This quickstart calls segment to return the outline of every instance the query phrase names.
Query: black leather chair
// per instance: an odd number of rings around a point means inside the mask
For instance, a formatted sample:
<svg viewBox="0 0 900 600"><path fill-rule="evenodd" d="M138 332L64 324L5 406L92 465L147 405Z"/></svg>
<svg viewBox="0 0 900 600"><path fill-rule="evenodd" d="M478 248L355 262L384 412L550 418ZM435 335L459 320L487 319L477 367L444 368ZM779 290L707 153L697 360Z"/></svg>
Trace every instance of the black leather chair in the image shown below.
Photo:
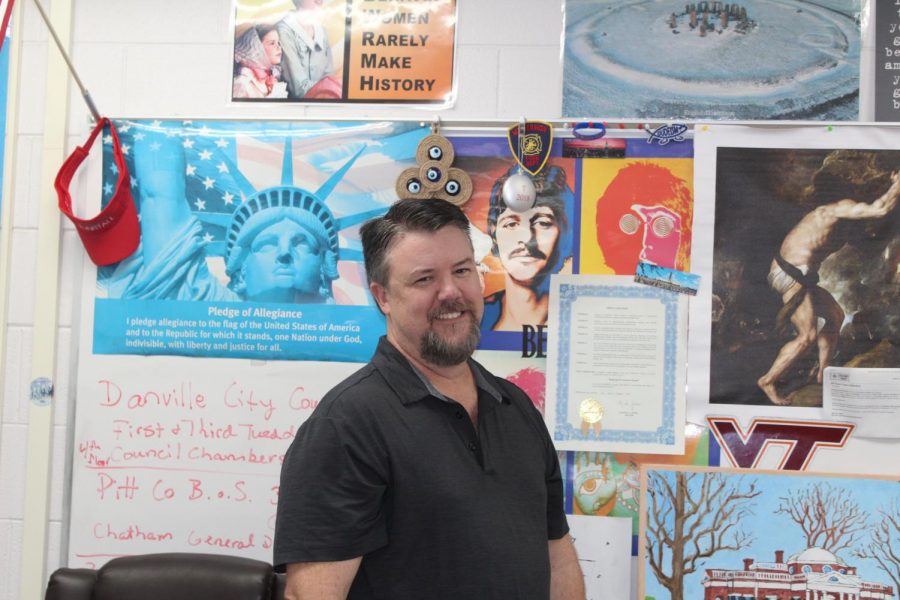
<svg viewBox="0 0 900 600"><path fill-rule="evenodd" d="M97 570L89 569L61 568L54 572L49 579L45 600L284 600L285 575L274 573L272 565L265 562L234 556L185 553L162 553L115 558Z"/></svg>

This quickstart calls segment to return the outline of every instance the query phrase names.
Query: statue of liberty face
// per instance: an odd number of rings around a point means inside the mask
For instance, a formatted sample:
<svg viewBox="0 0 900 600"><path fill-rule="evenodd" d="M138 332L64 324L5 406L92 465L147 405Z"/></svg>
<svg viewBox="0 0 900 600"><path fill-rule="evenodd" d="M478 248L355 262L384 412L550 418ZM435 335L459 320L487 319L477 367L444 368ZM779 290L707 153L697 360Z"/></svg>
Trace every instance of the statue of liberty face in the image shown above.
<svg viewBox="0 0 900 600"><path fill-rule="evenodd" d="M262 229L252 240L241 268L245 298L252 300L279 302L324 302L321 292L324 251L317 238L301 225L287 217Z"/></svg>

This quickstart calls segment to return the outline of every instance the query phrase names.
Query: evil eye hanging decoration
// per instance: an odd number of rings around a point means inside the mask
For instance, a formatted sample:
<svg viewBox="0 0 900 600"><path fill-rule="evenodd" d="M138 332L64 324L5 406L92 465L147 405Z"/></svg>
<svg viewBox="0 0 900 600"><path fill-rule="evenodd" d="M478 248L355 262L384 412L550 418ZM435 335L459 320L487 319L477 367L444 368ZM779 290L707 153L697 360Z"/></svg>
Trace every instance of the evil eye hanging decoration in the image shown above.
<svg viewBox="0 0 900 600"><path fill-rule="evenodd" d="M449 140L435 132L422 139L417 148L416 159L419 166L406 169L398 177L395 188L398 196L403 199L443 199L459 206L465 204L471 196L473 187L470 177L465 171L451 166L455 156L453 147Z"/></svg>

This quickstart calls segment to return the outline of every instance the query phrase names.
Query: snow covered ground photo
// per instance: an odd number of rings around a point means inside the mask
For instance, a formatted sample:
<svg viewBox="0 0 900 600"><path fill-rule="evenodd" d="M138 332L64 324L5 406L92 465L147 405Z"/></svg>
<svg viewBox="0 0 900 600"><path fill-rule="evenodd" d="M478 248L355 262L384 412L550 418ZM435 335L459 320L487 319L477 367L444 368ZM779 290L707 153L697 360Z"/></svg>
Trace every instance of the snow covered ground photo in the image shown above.
<svg viewBox="0 0 900 600"><path fill-rule="evenodd" d="M860 47L859 0L745 0L737 2L666 0L566 0L566 33L564 57L563 116L572 117L765 120L770 119L823 120L854 120L858 118ZM693 16L687 8L698 7Z"/></svg>

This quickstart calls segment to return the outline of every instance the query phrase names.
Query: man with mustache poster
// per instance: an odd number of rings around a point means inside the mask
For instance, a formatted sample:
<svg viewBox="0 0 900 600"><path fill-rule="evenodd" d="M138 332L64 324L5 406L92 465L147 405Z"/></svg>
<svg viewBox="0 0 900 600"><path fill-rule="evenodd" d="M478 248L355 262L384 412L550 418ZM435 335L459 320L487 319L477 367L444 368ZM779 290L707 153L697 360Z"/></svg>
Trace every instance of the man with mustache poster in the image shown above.
<svg viewBox="0 0 900 600"><path fill-rule="evenodd" d="M522 389L492 374L470 358L478 344L483 307L482 288L466 215L454 205L439 199L407 200L397 201L385 215L367 222L360 230L369 289L386 320L387 330L370 363L330 391L298 432L283 462L274 543L274 563L287 571L287 597L302 599L484 599L585 600L584 583L564 512L562 479L557 455L540 414Z"/></svg>
<svg viewBox="0 0 900 600"><path fill-rule="evenodd" d="M510 176L517 172L516 166L496 181L491 192L487 223L487 229L492 242L492 254L499 258L505 277L505 288L486 299L484 328L499 331L522 331L523 325L541 325L547 322L549 302L549 276L560 271L567 257L561 252L562 240L569 230L565 201L566 189L566 172L559 166L549 166L532 179L536 189L535 205L531 208L520 212L511 210L504 202L502 194L503 185Z"/></svg>

